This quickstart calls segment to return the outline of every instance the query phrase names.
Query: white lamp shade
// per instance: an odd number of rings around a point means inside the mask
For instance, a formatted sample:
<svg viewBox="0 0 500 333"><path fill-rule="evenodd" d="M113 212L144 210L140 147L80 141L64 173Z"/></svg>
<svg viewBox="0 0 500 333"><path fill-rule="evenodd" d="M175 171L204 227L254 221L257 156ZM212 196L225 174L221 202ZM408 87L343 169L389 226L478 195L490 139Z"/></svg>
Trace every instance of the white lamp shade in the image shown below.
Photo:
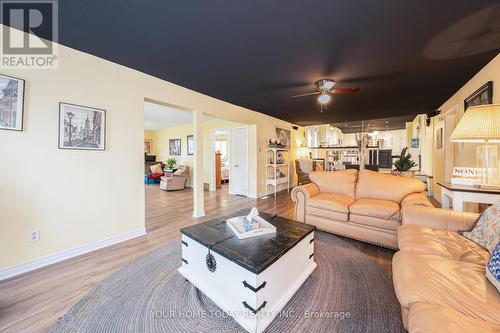
<svg viewBox="0 0 500 333"><path fill-rule="evenodd" d="M454 142L500 142L500 104L489 104L487 105L481 105L468 108L462 117L451 135L450 140Z"/></svg>

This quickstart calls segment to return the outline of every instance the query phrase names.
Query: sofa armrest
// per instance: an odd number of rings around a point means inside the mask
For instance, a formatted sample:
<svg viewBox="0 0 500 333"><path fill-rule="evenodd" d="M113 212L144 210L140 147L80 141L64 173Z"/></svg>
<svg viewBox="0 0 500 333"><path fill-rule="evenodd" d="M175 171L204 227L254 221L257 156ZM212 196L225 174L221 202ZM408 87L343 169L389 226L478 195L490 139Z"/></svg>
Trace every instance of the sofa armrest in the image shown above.
<svg viewBox="0 0 500 333"><path fill-rule="evenodd" d="M406 206L415 205L423 206L432 208L434 207L428 198L424 193L420 192L421 193L412 193L404 197L402 201L401 202L401 206L402 208Z"/></svg>
<svg viewBox="0 0 500 333"><path fill-rule="evenodd" d="M294 216L295 220L301 222L305 222L306 208L307 200L312 197L320 193L320 191L317 185L313 183L311 183L293 188L291 195L292 199L295 203L295 212Z"/></svg>
<svg viewBox="0 0 500 333"><path fill-rule="evenodd" d="M457 232L464 231L468 231L472 229L479 215L475 213L459 212L445 209L425 207L426 206L412 205L403 207L402 212L402 224L415 224L430 228Z"/></svg>

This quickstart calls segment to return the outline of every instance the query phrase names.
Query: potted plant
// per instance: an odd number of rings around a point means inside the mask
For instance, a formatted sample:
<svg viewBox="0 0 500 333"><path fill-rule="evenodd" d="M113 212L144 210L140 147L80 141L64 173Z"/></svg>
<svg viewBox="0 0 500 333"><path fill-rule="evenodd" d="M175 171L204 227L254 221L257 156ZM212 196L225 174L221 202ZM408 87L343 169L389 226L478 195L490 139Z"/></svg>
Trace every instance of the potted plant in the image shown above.
<svg viewBox="0 0 500 333"><path fill-rule="evenodd" d="M393 165L394 165L395 169L391 170L393 175L409 177L413 177L416 171L414 170L409 170L417 165L416 164L415 162L411 160L411 154L407 153L407 147L402 150L402 151L400 155Z"/></svg>
<svg viewBox="0 0 500 333"><path fill-rule="evenodd" d="M173 170L177 162L176 158L174 157L170 157L166 160L166 164L164 165L167 167L165 168L170 170L170 172L173 172Z"/></svg>

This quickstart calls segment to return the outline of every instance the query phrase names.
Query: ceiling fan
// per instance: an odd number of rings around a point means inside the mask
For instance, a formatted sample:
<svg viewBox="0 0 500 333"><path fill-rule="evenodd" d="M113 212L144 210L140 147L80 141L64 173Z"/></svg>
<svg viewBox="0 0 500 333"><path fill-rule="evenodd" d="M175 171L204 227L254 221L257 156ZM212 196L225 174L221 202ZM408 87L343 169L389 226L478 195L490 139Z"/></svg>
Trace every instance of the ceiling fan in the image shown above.
<svg viewBox="0 0 500 333"><path fill-rule="evenodd" d="M331 99L331 95L338 94L350 94L359 92L361 90L358 88L333 88L336 83L333 79L320 79L315 82L316 88L317 86L317 91L291 96L294 98L309 96L314 95L319 95L318 100L321 105L321 113L323 110L330 101Z"/></svg>

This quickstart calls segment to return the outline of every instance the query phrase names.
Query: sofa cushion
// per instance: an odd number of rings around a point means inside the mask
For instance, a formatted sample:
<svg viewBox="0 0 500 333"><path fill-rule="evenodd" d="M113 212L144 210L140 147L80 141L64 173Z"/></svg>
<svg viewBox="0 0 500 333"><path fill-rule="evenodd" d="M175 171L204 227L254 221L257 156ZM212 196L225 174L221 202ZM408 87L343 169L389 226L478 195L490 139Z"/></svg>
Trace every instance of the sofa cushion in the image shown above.
<svg viewBox="0 0 500 333"><path fill-rule="evenodd" d="M180 175L178 176L184 175L184 174L186 171L186 167L184 166L180 167L178 167L180 168L176 170L173 174L176 175Z"/></svg>
<svg viewBox="0 0 500 333"><path fill-rule="evenodd" d="M464 236L477 243L481 246L487 249L491 253L497 244L500 240L500 204L496 204L487 208L479 217L477 221L476 225L472 231L463 233Z"/></svg>
<svg viewBox="0 0 500 333"><path fill-rule="evenodd" d="M353 203L354 199L350 197L343 195L331 193L323 192L319 194L310 198L307 203L307 207L313 207L322 209L327 211L338 212L346 214L349 213L349 205Z"/></svg>
<svg viewBox="0 0 500 333"><path fill-rule="evenodd" d="M455 310L427 303L416 303L409 308L408 321L408 329L409 333L427 333L431 332L450 333L500 333L500 325L496 325L486 321L469 317Z"/></svg>
<svg viewBox="0 0 500 333"><path fill-rule="evenodd" d="M365 169L360 171L358 175L358 181L356 189L356 199L363 199L363 198L393 201L400 204L404 197L412 193L424 192L425 188L424 183L416 179L408 177L402 177L370 171Z"/></svg>
<svg viewBox="0 0 500 333"><path fill-rule="evenodd" d="M370 216L358 215L350 213L349 217L349 221L356 224L360 225L389 230L392 230L395 235L397 229L399 225L399 221L395 220L388 220Z"/></svg>
<svg viewBox="0 0 500 333"><path fill-rule="evenodd" d="M314 182L319 188L321 192L331 193L345 195L354 198L355 196L355 190L357 178L357 170L341 170L332 172L326 171L315 171L310 173L309 176L312 182Z"/></svg>
<svg viewBox="0 0 500 333"><path fill-rule="evenodd" d="M349 207L349 212L353 214L378 218L387 220L391 220L400 221L400 206L396 203L392 201L385 200L371 199L359 199L352 203Z"/></svg>
<svg viewBox="0 0 500 333"><path fill-rule="evenodd" d="M410 309L413 304L421 302L433 304L454 309L470 317L500 324L500 295L493 285L486 280L484 266L447 259L436 255L420 254L410 251L400 251L393 256L393 279L395 291L402 308Z"/></svg>
<svg viewBox="0 0 500 333"><path fill-rule="evenodd" d="M457 233L443 230L435 230L418 225L410 224L399 226L397 231L398 237L398 243L400 250L407 251L412 251L424 254L431 254L454 260L473 263L484 266L487 260L489 255L488 251Z"/></svg>
<svg viewBox="0 0 500 333"><path fill-rule="evenodd" d="M307 211L307 216L305 222L305 223L309 223L309 218L312 217L318 217L329 220L334 220L338 221L347 222L349 217L348 213L337 212L329 210L325 210L325 209L308 206Z"/></svg>

